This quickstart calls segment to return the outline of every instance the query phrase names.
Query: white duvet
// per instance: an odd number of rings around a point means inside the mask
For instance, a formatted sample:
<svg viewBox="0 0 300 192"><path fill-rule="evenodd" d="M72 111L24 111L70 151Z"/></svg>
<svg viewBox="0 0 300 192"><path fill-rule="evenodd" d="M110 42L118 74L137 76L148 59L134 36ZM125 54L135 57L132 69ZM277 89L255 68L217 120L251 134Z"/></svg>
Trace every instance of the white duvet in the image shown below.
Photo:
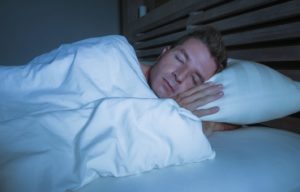
<svg viewBox="0 0 300 192"><path fill-rule="evenodd" d="M186 110L181 108L171 99L158 99L150 89L143 75L133 50L124 37L118 36L108 36L85 40L68 45L64 45L53 51L36 58L27 65L15 67L0 67L0 175L0 191L21 191L40 192L52 191L56 192L77 189L99 176L126 176L158 168L192 162L197 162L214 157L214 153L202 131L201 123L199 119Z"/></svg>

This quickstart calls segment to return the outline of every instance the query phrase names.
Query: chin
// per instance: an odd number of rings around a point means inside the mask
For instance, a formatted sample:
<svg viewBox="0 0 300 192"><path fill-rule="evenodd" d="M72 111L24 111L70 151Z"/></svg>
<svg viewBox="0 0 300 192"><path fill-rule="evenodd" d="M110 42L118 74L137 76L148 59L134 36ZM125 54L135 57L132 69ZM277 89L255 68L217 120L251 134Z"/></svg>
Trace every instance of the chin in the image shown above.
<svg viewBox="0 0 300 192"><path fill-rule="evenodd" d="M156 86L152 87L152 89L156 95L157 97L162 98L172 98L172 95L162 86L157 86L155 87Z"/></svg>
<svg viewBox="0 0 300 192"><path fill-rule="evenodd" d="M158 96L156 97L162 98L166 98L167 96L163 94L155 92L157 93L154 93Z"/></svg>
<svg viewBox="0 0 300 192"><path fill-rule="evenodd" d="M160 91L162 92L159 91L155 93L157 94L156 95L160 98L174 98L174 96L169 94L164 91Z"/></svg>
<svg viewBox="0 0 300 192"><path fill-rule="evenodd" d="M159 91L154 91L157 96L157 97L162 98L166 98L169 96L163 91L157 90Z"/></svg>

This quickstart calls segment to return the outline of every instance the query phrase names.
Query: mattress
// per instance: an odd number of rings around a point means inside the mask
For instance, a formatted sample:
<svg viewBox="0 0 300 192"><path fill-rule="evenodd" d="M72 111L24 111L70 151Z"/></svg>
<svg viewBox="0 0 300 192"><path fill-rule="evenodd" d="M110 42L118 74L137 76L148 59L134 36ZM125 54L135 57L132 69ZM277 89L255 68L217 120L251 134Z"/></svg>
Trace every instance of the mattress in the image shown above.
<svg viewBox="0 0 300 192"><path fill-rule="evenodd" d="M198 163L153 170L145 173L133 176L116 178L114 177L103 177L96 180L80 189L79 192L94 192L98 191L113 192L119 191L150 192L163 192L168 191L177 192L197 192L201 191L210 192L251 192L256 191L269 192L293 192L300 191L300 135L290 132L275 129L255 126L257 127L248 127L232 131L217 132L210 136L209 139L213 148L216 152L216 158L212 160L208 160Z"/></svg>

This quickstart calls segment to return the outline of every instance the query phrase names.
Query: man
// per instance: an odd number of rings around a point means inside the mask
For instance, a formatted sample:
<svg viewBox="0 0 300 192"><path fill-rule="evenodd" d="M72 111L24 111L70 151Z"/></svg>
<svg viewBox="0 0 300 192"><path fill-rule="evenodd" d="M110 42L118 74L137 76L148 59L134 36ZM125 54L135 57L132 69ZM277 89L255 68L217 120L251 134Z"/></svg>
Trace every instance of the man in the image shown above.
<svg viewBox="0 0 300 192"><path fill-rule="evenodd" d="M156 64L150 67L138 63L133 49L124 37L118 36L112 36L89 39L84 40L67 45L63 45L59 48L35 58L27 66L4 68L0 72L3 79L9 79L1 84L1 95L10 101L3 100L3 114L0 119L9 120L29 113L29 109L36 112L37 108L23 108L24 104L32 102L39 106L39 110L51 110L42 106L46 103L64 108L77 108L93 101L109 97L129 97L148 98L154 96L153 92L160 98L173 98L183 107L189 110L199 117L218 112L219 108L215 107L208 109L198 109L199 107L222 97L222 85L214 85L210 83L205 83L212 75L226 67L226 52L220 33L212 27L205 27L196 32L185 36L173 45L164 49ZM204 122L205 127L217 127L226 125ZM149 81L136 82L145 77ZM133 81L136 89L131 90ZM138 78L129 80L128 76ZM56 98L60 98L61 102L57 103ZM151 86L152 92L148 87L147 82ZM151 91L145 93L144 88ZM135 67L138 71L131 71ZM15 86L14 82L21 82ZM6 113L10 109L13 113ZM137 84L142 87L137 89ZM141 65L144 74L140 70Z"/></svg>
<svg viewBox="0 0 300 192"><path fill-rule="evenodd" d="M200 107L208 103L218 99L224 95L222 91L222 85L216 85L207 81L212 76L226 67L227 63L227 58L225 46L222 40L222 36L215 28L208 26L209 27L204 27L198 31L189 34L180 39L174 45L166 47L162 52L158 59L156 64L152 66L141 65L149 84L158 97L165 98L173 98L183 107L189 110L199 117L216 113L220 110L217 106L207 109L197 109ZM204 124L206 129L220 130L231 129L237 127L233 125L205 122Z"/></svg>
<svg viewBox="0 0 300 192"><path fill-rule="evenodd" d="M62 46L50 52L35 58L25 66L11 67L0 67L0 77L4 80L0 84L0 139L1 143L0 178L1 187L6 191L54 191L68 191L82 186L94 179L97 175L108 176L125 176L156 168L190 162L195 162L214 157L214 153L200 126L200 121L187 111L181 109L172 99L158 99L157 96L163 98L172 98L199 116L215 112L217 109L197 110L199 105L221 97L221 88L204 82L218 70L217 63L210 54L203 42L193 38L189 38L171 47L165 49L155 66L149 67L142 66L144 73L142 71L133 49L124 37L118 36L109 36L89 39ZM33 175L28 179L22 179L29 174ZM38 165L33 170L31 165Z"/></svg>

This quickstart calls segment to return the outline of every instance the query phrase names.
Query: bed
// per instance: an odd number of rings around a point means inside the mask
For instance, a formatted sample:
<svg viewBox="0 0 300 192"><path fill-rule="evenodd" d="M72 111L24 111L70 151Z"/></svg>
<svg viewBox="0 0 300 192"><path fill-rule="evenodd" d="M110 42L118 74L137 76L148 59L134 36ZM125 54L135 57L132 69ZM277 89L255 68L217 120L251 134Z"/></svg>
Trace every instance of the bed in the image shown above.
<svg viewBox="0 0 300 192"><path fill-rule="evenodd" d="M297 81L300 81L300 10L300 2L296 0L284 1L268 0L252 1L234 0L230 1L220 0L204 1L200 0L142 1L122 1L123 21L123 32L134 46L138 56L141 61L152 63L164 47L188 32L204 25L212 25L219 29L223 34L229 57L254 61L264 64ZM256 124L247 125L240 129L215 133L208 138L213 148L217 152L214 160L180 166L173 166L161 169L157 169L133 176L117 178L112 177L100 178L82 188L79 192L106 191L235 191L265 191L292 192L300 191L300 135L300 117L298 112L286 117ZM145 5L152 9L144 16L138 17L138 8Z"/></svg>
<svg viewBox="0 0 300 192"><path fill-rule="evenodd" d="M83 192L100 191L105 191L109 192L116 191L179 191L195 192L198 191L209 191L213 192L224 191L262 191L283 192L281 191L295 192L300 190L299 181L300 176L298 163L300 159L298 150L300 136L289 132L262 127L252 127L250 128L245 128L230 132L218 132L209 139L217 154L215 159L207 162L186 165L182 166L170 167L133 176L121 178L102 178L96 180L79 190Z"/></svg>

